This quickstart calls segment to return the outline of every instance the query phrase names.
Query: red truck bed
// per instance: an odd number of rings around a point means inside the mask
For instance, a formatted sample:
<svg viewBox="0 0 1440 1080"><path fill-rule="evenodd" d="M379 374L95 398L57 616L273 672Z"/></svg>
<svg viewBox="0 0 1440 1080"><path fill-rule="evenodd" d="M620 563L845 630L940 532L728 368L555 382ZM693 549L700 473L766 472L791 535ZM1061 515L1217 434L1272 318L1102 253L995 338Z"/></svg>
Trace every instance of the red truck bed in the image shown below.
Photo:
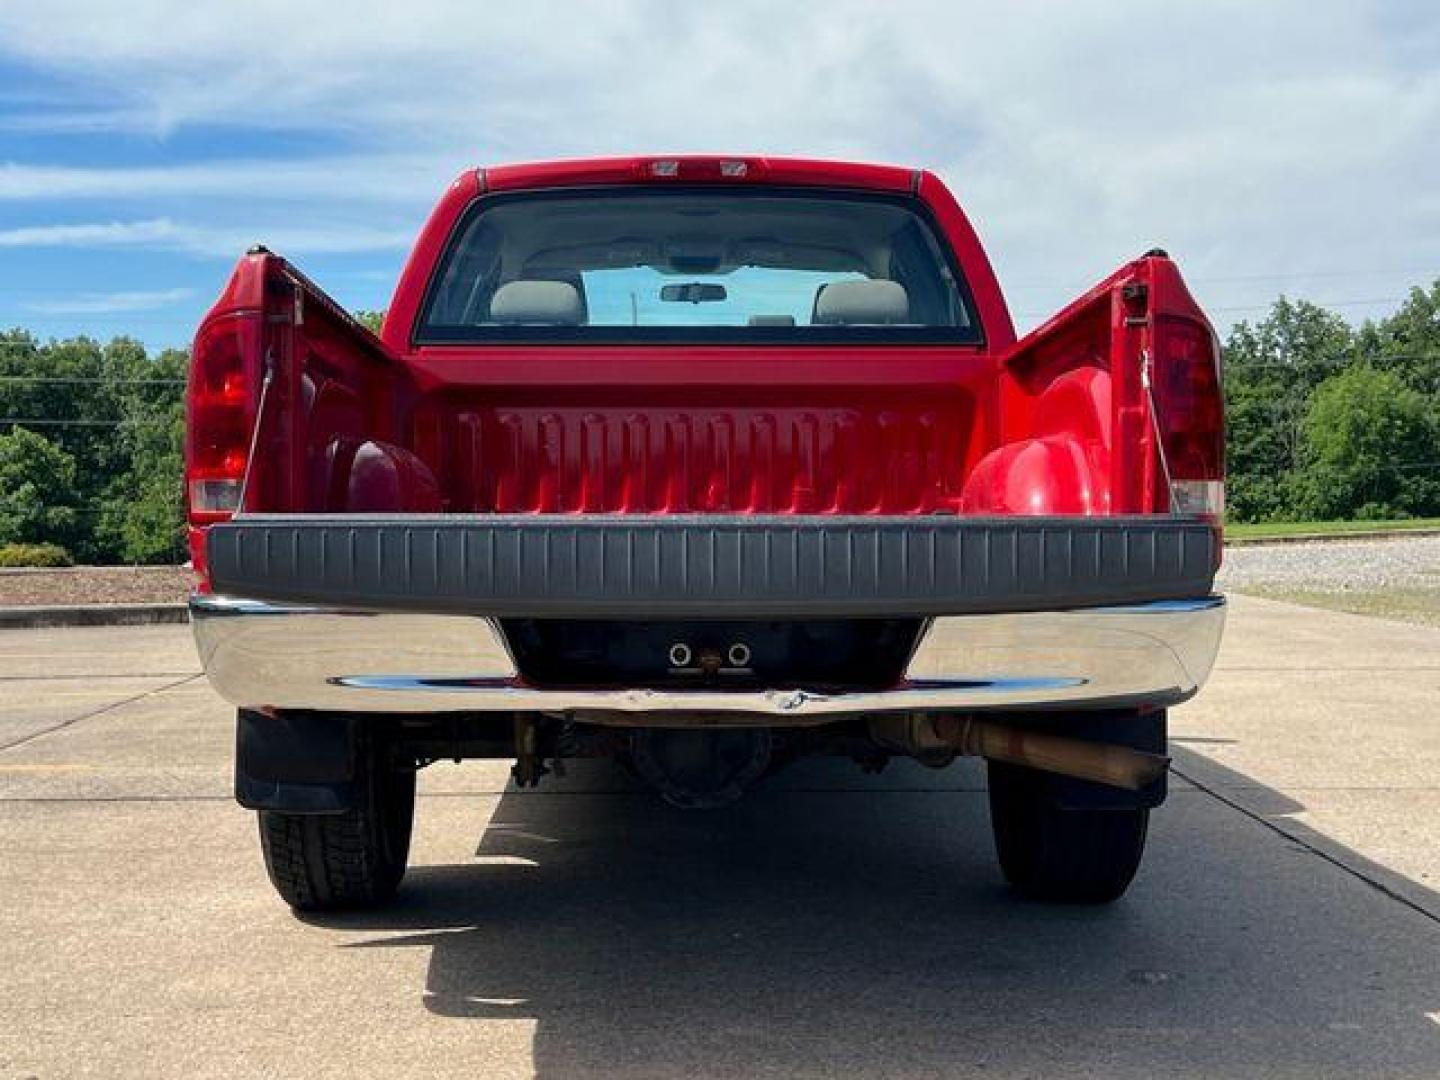
<svg viewBox="0 0 1440 1080"><path fill-rule="evenodd" d="M515 755L518 783L534 783L552 758L614 754L682 806L723 803L791 755L842 752L870 765L902 754L941 764L960 752L989 757L1002 862L1017 885L1064 898L1112 899L1135 872L1147 809L1164 798L1164 709L1199 690L1219 648L1224 599L1211 595L1223 507L1223 422L1216 338L1170 258L1157 250L1129 262L1018 342L992 268L959 205L934 175L918 170L771 158L676 157L562 162L466 172L450 187L422 232L376 337L280 256L258 249L245 256L197 334L188 398L187 478L192 549L202 582L191 612L211 684L241 709L237 794L261 814L277 888L300 907L379 897L399 880L373 829L380 790L398 815L416 767L438 757ZM307 874L332 849L306 813L350 823L334 850L370 850L383 871L335 891ZM1080 874L1054 854L1092 810L1096 865ZM315 857L274 865L309 842Z"/></svg>

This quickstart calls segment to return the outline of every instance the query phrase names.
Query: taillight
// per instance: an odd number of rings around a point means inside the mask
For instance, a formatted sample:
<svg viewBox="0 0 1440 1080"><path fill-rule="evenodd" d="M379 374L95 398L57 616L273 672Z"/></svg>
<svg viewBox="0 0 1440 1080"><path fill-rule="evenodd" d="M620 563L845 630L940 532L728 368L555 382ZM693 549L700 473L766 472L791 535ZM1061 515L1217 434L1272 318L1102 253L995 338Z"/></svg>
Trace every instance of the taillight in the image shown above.
<svg viewBox="0 0 1440 1080"><path fill-rule="evenodd" d="M1173 512L1206 516L1220 523L1224 508L1224 423L1219 350L1211 329L1200 322L1160 318L1156 327L1150 378L1157 425L1162 444Z"/></svg>
<svg viewBox="0 0 1440 1080"><path fill-rule="evenodd" d="M250 451L260 387L261 322L257 314L218 317L203 324L194 343L187 393L186 453L186 492L192 559L198 572L205 577L204 526L230 518L238 509Z"/></svg>

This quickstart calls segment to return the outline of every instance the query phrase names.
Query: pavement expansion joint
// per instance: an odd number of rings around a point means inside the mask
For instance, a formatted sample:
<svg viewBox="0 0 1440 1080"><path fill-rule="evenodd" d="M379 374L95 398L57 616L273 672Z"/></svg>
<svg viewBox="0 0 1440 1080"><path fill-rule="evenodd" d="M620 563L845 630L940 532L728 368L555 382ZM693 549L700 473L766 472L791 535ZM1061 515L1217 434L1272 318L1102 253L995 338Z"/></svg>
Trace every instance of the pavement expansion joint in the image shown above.
<svg viewBox="0 0 1440 1080"><path fill-rule="evenodd" d="M1222 789L1204 783L1172 766L1171 771L1207 795L1283 838L1300 849L1324 861L1433 923L1440 925L1440 914L1413 900L1292 831L1285 828L1269 817L1255 812L1222 793Z"/></svg>
<svg viewBox="0 0 1440 1080"><path fill-rule="evenodd" d="M153 688L65 720L42 730L30 733L22 737L0 746L0 753L20 747L43 737L71 727L79 723L173 689L201 678L201 674L191 674L159 687Z"/></svg>

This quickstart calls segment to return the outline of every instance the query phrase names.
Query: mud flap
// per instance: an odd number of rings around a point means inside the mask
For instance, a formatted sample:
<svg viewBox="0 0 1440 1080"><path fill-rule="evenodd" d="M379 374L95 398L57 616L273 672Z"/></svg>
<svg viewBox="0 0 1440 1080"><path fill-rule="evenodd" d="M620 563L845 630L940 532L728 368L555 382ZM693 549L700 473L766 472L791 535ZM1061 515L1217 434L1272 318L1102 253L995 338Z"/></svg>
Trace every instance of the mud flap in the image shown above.
<svg viewBox="0 0 1440 1080"><path fill-rule="evenodd" d="M355 747L353 718L326 713L296 712L271 716L241 708L237 713L235 791L238 804L249 809L298 814L338 814L350 810L354 804Z"/></svg>

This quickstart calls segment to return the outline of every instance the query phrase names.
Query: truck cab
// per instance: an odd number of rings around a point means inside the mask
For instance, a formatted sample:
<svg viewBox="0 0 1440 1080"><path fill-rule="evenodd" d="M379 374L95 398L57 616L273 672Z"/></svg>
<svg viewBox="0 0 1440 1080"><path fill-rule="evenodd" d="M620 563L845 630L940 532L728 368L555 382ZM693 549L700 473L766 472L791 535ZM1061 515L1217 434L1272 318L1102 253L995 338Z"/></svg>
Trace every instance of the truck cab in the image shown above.
<svg viewBox="0 0 1440 1080"><path fill-rule="evenodd" d="M236 797L257 813L270 877L285 900L302 910L383 903L405 871L417 770L441 758L510 757L517 785L535 784L567 757L616 757L674 805L719 808L803 754L840 754L871 770L900 755L942 767L961 754L986 758L999 863L1017 890L1046 899L1100 903L1121 895L1141 861L1149 810L1165 799L1165 710L1198 692L1215 660L1225 605L1213 592L1223 506L1223 424L1217 339L1171 260L1158 250L1132 260L1019 341L991 264L962 209L934 173L908 168L773 158L677 156L569 161L468 170L448 188L417 239L377 337L281 257L261 248L245 255L196 335L188 397L187 486L192 556L200 579L190 612L209 681L238 711Z"/></svg>

